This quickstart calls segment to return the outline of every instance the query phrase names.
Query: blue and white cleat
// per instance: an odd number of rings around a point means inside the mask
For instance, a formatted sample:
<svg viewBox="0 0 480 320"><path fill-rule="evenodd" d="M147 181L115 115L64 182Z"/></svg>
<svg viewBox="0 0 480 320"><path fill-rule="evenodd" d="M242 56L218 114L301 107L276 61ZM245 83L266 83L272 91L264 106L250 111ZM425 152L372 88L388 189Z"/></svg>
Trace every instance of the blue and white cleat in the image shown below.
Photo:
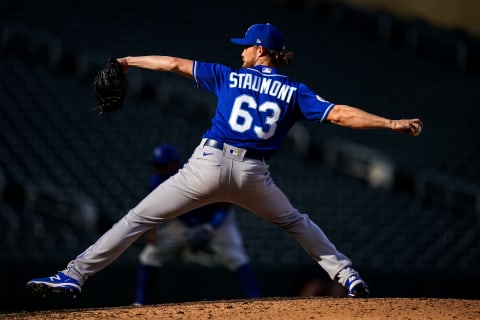
<svg viewBox="0 0 480 320"><path fill-rule="evenodd" d="M369 289L367 285L362 278L358 275L353 275L349 277L348 278L345 284L345 286L348 291L348 297L357 298L365 298L369 297Z"/></svg>
<svg viewBox="0 0 480 320"><path fill-rule="evenodd" d="M41 278L37 278L33 279L26 284L27 290L31 292L34 295L45 297L51 294L58 294L67 296L72 298L76 298L81 292L81 284L77 280L70 277L61 272L49 277Z"/></svg>

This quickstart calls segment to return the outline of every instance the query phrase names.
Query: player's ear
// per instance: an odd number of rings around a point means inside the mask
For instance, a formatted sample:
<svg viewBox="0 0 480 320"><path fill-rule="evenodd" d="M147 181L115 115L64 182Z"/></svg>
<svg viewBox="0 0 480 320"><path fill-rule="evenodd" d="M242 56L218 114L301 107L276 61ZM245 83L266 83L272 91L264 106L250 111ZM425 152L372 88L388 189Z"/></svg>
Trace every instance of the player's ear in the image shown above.
<svg viewBox="0 0 480 320"><path fill-rule="evenodd" d="M255 46L257 58L260 57L267 55L268 55L268 50L263 47L264 46L258 45L260 46Z"/></svg>

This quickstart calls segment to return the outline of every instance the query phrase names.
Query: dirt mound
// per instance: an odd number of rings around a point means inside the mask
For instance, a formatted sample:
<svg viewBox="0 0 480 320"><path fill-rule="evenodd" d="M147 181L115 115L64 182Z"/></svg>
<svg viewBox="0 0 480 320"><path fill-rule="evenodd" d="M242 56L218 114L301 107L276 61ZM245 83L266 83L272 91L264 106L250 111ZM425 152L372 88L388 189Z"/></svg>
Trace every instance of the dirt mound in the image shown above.
<svg viewBox="0 0 480 320"><path fill-rule="evenodd" d="M208 301L155 305L139 307L129 306L112 308L63 310L32 312L24 312L1 315L0 318L7 320L15 320L60 319L64 320L75 319L113 319L118 320L138 318L142 319L197 320L202 319L217 320L229 320L264 319L281 320L348 319L456 319L480 319L480 300L438 299L422 298L418 299L406 298L381 298L359 299L337 298L266 298L264 299Z"/></svg>

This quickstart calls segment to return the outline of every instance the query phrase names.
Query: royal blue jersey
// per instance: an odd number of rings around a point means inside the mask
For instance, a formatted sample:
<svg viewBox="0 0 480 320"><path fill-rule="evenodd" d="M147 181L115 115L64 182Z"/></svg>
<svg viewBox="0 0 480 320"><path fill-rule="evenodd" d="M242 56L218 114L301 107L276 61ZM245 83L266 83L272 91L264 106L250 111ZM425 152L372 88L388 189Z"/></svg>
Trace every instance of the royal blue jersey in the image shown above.
<svg viewBox="0 0 480 320"><path fill-rule="evenodd" d="M288 132L295 123L301 120L324 121L334 104L323 99L307 86L302 83L292 81L286 76L278 73L276 68L259 65L251 68L232 69L220 64L206 63L195 61L193 67L193 77L197 86L215 94L218 99L216 111L212 124L203 137L217 140L237 147L256 150L262 152L268 160L283 142Z"/></svg>

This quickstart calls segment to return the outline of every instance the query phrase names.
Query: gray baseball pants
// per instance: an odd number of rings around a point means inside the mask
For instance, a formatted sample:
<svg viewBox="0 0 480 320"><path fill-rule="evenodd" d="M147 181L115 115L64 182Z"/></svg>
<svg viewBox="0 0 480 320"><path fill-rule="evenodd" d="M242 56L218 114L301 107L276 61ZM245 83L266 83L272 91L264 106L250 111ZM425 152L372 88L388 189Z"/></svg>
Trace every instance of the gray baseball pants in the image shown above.
<svg viewBox="0 0 480 320"><path fill-rule="evenodd" d="M282 228L301 245L304 249L329 275L333 280L336 276L342 285L350 275L358 273L351 267L351 260L336 249L323 232L310 218L293 207L286 195L275 185L269 174L269 167L264 161L244 158L245 150L225 144L223 151L206 145L203 139L183 168L151 192L92 245L70 262L63 272L83 284L87 279L107 266L117 258L136 240L146 231L166 221L204 205L215 202L230 202L246 209Z"/></svg>

